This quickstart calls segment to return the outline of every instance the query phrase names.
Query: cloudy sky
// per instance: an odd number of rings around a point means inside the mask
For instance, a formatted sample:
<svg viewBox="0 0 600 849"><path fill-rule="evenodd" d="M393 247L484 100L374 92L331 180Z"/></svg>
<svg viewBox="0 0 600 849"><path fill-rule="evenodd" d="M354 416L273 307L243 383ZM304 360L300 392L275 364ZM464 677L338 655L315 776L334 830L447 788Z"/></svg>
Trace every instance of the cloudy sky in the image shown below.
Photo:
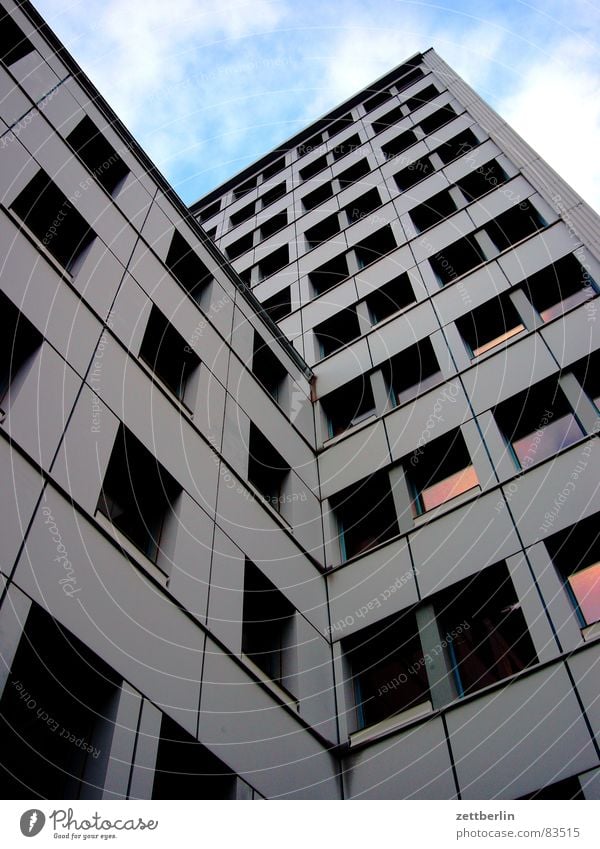
<svg viewBox="0 0 600 849"><path fill-rule="evenodd" d="M35 4L134 135L188 204L315 118L414 53L432 46L592 204L600 211L600 4L586 0L439 0L435 3L401 0L34 0Z"/></svg>

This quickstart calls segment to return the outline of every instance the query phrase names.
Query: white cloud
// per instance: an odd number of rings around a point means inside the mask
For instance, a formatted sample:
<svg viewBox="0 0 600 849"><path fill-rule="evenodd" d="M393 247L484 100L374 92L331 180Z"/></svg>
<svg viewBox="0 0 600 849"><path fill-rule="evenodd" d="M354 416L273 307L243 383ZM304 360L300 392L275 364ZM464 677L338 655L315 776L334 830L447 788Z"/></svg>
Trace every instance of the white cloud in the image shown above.
<svg viewBox="0 0 600 849"><path fill-rule="evenodd" d="M555 170L596 209L600 210L600 85L600 68L594 50L579 39L569 38L554 46L549 55L526 71L517 89L509 93L499 102L498 111Z"/></svg>

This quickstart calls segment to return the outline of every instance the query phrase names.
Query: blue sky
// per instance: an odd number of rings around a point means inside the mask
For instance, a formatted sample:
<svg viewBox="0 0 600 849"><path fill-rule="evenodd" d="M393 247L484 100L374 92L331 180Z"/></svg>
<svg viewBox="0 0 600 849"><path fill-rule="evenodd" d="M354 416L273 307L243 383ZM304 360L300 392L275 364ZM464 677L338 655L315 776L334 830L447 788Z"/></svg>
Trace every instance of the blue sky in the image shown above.
<svg viewBox="0 0 600 849"><path fill-rule="evenodd" d="M418 51L432 46L593 205L600 211L600 6L587 0L537 0L408 2L404 0L249 0L34 0L37 7L118 114L186 202L193 201L354 92Z"/></svg>

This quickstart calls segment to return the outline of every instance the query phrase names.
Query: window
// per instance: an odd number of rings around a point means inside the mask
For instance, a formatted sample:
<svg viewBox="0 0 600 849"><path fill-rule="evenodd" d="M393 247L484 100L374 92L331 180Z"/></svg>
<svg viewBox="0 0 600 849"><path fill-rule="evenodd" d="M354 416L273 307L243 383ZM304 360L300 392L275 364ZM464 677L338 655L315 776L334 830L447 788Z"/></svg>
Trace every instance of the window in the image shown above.
<svg viewBox="0 0 600 849"><path fill-rule="evenodd" d="M85 116L66 138L67 141L80 157L85 165L109 194L114 195L119 187L130 172L128 168L120 156L112 147L90 118Z"/></svg>
<svg viewBox="0 0 600 849"><path fill-rule="evenodd" d="M286 287L274 295L262 302L262 306L265 311L273 321L280 321L291 312L291 292L290 287Z"/></svg>
<svg viewBox="0 0 600 849"><path fill-rule="evenodd" d="M337 175L341 190L346 188L370 172L369 164L366 158L360 160L350 167Z"/></svg>
<svg viewBox="0 0 600 849"><path fill-rule="evenodd" d="M246 181L242 184L233 190L233 199L237 200L244 196L254 189L257 185L257 176L254 176Z"/></svg>
<svg viewBox="0 0 600 849"><path fill-rule="evenodd" d="M407 190L433 172L433 167L427 155L415 161L393 176L399 190L403 191Z"/></svg>
<svg viewBox="0 0 600 849"><path fill-rule="evenodd" d="M193 737L185 731L167 715L163 715L157 752L152 793L152 799L209 800L230 800L235 798L236 786L236 775L228 767Z"/></svg>
<svg viewBox="0 0 600 849"><path fill-rule="evenodd" d="M43 171L39 171L12 203L11 208L30 230L42 243L54 258L58 262L70 273L75 273L79 261L96 235L72 204Z"/></svg>
<svg viewBox="0 0 600 849"><path fill-rule="evenodd" d="M153 305L140 348L140 356L153 372L171 391L179 400L184 401L186 392L186 386L190 377L200 364L200 360L194 352L190 350L184 339L156 306Z"/></svg>
<svg viewBox="0 0 600 849"><path fill-rule="evenodd" d="M575 418L564 394L555 379L550 378L532 386L498 405L493 411L494 416L499 427L512 451L514 461L519 468L525 468L543 461L580 439L583 435L583 431Z"/></svg>
<svg viewBox="0 0 600 849"><path fill-rule="evenodd" d="M320 399L321 403L327 417L329 437L332 438L365 420L375 414L375 403L368 375L362 375Z"/></svg>
<svg viewBox="0 0 600 849"><path fill-rule="evenodd" d="M503 295L494 298L457 320L456 325L463 339L472 358L478 357L525 330L519 314L508 296Z"/></svg>
<svg viewBox="0 0 600 849"><path fill-rule="evenodd" d="M402 309L415 302L414 292L407 274L403 273L367 296L366 300L372 323L377 324Z"/></svg>
<svg viewBox="0 0 600 849"><path fill-rule="evenodd" d="M600 411L600 350L596 350L573 366L572 370L576 377L580 385L590 400L595 404L596 408Z"/></svg>
<svg viewBox="0 0 600 849"><path fill-rule="evenodd" d="M232 226L237 226L254 216L256 208L256 202L254 201L249 204L241 208L230 216L230 222Z"/></svg>
<svg viewBox="0 0 600 849"><path fill-rule="evenodd" d="M446 640L448 660L451 668L457 695L463 697L502 680L537 662L537 657L517 595L506 565L502 563L488 568L436 595L434 605L441 633L453 636Z"/></svg>
<svg viewBox="0 0 600 849"><path fill-rule="evenodd" d="M331 505L338 524L342 561L345 561L395 537L399 532L395 507L388 472L378 472L364 479L331 498Z"/></svg>
<svg viewBox="0 0 600 849"><path fill-rule="evenodd" d="M289 263L289 246L285 244L265 257L258 263L259 277L262 280L280 270Z"/></svg>
<svg viewBox="0 0 600 849"><path fill-rule="evenodd" d="M320 147L323 143L323 137L322 133L316 134L307 141L302 143L297 147L297 151L299 156L307 155Z"/></svg>
<svg viewBox="0 0 600 849"><path fill-rule="evenodd" d="M167 267L192 299L199 303L203 292L213 277L199 257L179 232L175 229L165 262Z"/></svg>
<svg viewBox="0 0 600 849"><path fill-rule="evenodd" d="M160 551L159 545L164 522L172 511L176 500L181 491L181 487L156 459L128 429L121 425L117 434L105 476L97 508L115 527L151 560L155 563Z"/></svg>
<svg viewBox="0 0 600 849"><path fill-rule="evenodd" d="M546 222L529 201L524 201L505 212L485 225L484 229L499 250L502 251L538 231L546 226Z"/></svg>
<svg viewBox="0 0 600 849"><path fill-rule="evenodd" d="M359 135L356 133L339 143L331 150L334 161L337 161L357 149L361 144L361 140Z"/></svg>
<svg viewBox="0 0 600 849"><path fill-rule="evenodd" d="M381 205L381 198L378 190L373 188L353 201L353 202L344 208L349 225L366 217Z"/></svg>
<svg viewBox="0 0 600 849"><path fill-rule="evenodd" d="M421 706L431 705L426 666L414 611L409 609L361 631L341 643L350 666L357 714L356 718L359 729L368 727Z"/></svg>
<svg viewBox="0 0 600 849"><path fill-rule="evenodd" d="M286 191L286 185L285 181L279 184L278 184L267 191L262 195L262 207L263 209L285 195Z"/></svg>
<svg viewBox="0 0 600 849"><path fill-rule="evenodd" d="M215 240L216 235L217 231L217 227L216 226L208 230L206 230L206 234L210 239Z"/></svg>
<svg viewBox="0 0 600 849"><path fill-rule="evenodd" d="M346 278L349 273L347 262L345 255L341 255L330 260L308 275L310 281L317 296L329 290Z"/></svg>
<svg viewBox="0 0 600 849"><path fill-rule="evenodd" d="M390 225L386 225L360 242L355 245L354 249L359 269L362 269L386 254L393 250L397 247L395 239Z"/></svg>
<svg viewBox="0 0 600 849"><path fill-rule="evenodd" d="M449 191L445 190L430 198L425 202L414 208L410 213L410 217L418 232L422 232L432 226L438 223L456 211L457 207Z"/></svg>
<svg viewBox="0 0 600 849"><path fill-rule="evenodd" d="M479 140L475 135L472 130L467 129L442 144L434 150L440 157L444 165L448 164L480 144Z"/></svg>
<svg viewBox="0 0 600 849"><path fill-rule="evenodd" d="M262 171L263 182L265 182L274 176L282 171L285 167L285 156L283 156L274 162Z"/></svg>
<svg viewBox="0 0 600 849"><path fill-rule="evenodd" d="M390 91L384 90L385 91L380 91L374 94L364 102L364 108L367 113L372 111L379 106L387 101L392 98Z"/></svg>
<svg viewBox="0 0 600 849"><path fill-rule="evenodd" d="M283 502L282 493L283 486L290 472L290 467L277 451L266 439L257 427L252 422L250 426L249 453L248 480L274 509L280 511Z"/></svg>
<svg viewBox="0 0 600 849"><path fill-rule="evenodd" d="M299 176L303 181L309 179L327 167L327 156L324 155L314 160L299 171Z"/></svg>
<svg viewBox="0 0 600 849"><path fill-rule="evenodd" d="M342 310L327 320L315 327L314 331L320 347L321 357L325 357L338 350L356 339L360 336L360 328L357 315L354 307L349 307Z"/></svg>
<svg viewBox="0 0 600 849"><path fill-rule="evenodd" d="M395 85L398 92L401 92L424 76L424 71L420 68L414 68L396 81Z"/></svg>
<svg viewBox="0 0 600 849"><path fill-rule="evenodd" d="M385 365L384 374L392 402L397 406L405 403L440 382L442 377L438 362L429 339L423 339L395 356Z"/></svg>
<svg viewBox="0 0 600 849"><path fill-rule="evenodd" d="M305 233L308 248L313 249L327 240L340 231L340 227L338 213L334 213L307 230Z"/></svg>
<svg viewBox="0 0 600 849"><path fill-rule="evenodd" d="M3 293L0 294L0 404L7 407L3 402L18 375L23 372L42 343L42 335ZM0 410L0 418L5 410Z"/></svg>
<svg viewBox="0 0 600 849"><path fill-rule="evenodd" d="M548 322L586 301L597 294L597 285L575 257L571 254L546 267L528 278L523 285L526 294L543 321Z"/></svg>
<svg viewBox="0 0 600 849"><path fill-rule="evenodd" d="M409 111L416 109L438 96L440 93L436 87L432 85L429 85L407 100L405 104Z"/></svg>
<svg viewBox="0 0 600 849"><path fill-rule="evenodd" d="M201 210L198 214L198 220L202 223L213 217L215 215L220 211L221 201L220 199L215 202L209 206Z"/></svg>
<svg viewBox="0 0 600 849"><path fill-rule="evenodd" d="M0 13L0 25L2 33L3 44L0 50L0 61L7 67L8 67L33 51L34 47L15 22L8 12L2 10Z"/></svg>
<svg viewBox="0 0 600 849"><path fill-rule="evenodd" d="M332 197L333 193L332 184L328 182L323 184L311 192L302 197L302 203L305 211L309 211L316 207L328 199Z"/></svg>
<svg viewBox="0 0 600 849"><path fill-rule="evenodd" d="M277 401L280 390L285 380L287 373L280 361L256 331L254 332L254 340L252 366L252 372L259 381L276 402Z"/></svg>
<svg viewBox="0 0 600 849"><path fill-rule="evenodd" d="M416 517L449 501L470 490L478 488L478 479L460 429L436 438L422 448L418 448L408 459L405 465L405 469L413 499L413 515Z"/></svg>
<svg viewBox="0 0 600 849"><path fill-rule="evenodd" d="M254 564L246 560L244 578L243 622L242 631L242 652L250 658L268 678L287 689L290 688L294 648L294 624L295 610L292 604Z"/></svg>
<svg viewBox="0 0 600 849"><path fill-rule="evenodd" d="M349 112L349 114L339 118L327 127L327 133L329 139L345 129L352 124L352 116Z"/></svg>
<svg viewBox="0 0 600 849"><path fill-rule="evenodd" d="M485 261L485 257L482 250L473 235L461 239L442 249L429 260L433 271L442 286L446 285L464 274L472 270Z"/></svg>
<svg viewBox="0 0 600 849"><path fill-rule="evenodd" d="M455 109L451 105L446 105L441 108L420 122L420 129L427 135L443 126L457 116Z"/></svg>
<svg viewBox="0 0 600 849"><path fill-rule="evenodd" d="M403 116L401 107L398 106L386 113L374 122L372 124L372 128L375 134L377 134L387 129L394 124L401 120Z"/></svg>
<svg viewBox="0 0 600 849"><path fill-rule="evenodd" d="M225 253L228 259L233 260L252 249L253 247L253 231L244 236L229 245L225 248Z"/></svg>
<svg viewBox="0 0 600 849"><path fill-rule="evenodd" d="M285 210L273 216L262 224L260 228L260 236L263 240L284 228L288 223L288 215L287 210Z"/></svg>
<svg viewBox="0 0 600 849"><path fill-rule="evenodd" d="M508 176L495 160L491 160L474 171L457 181L457 184L468 203L472 202L508 180Z"/></svg>
<svg viewBox="0 0 600 849"><path fill-rule="evenodd" d="M115 704L120 681L114 671L76 637L64 629L34 602L25 624L0 703L0 733L2 737L2 757L0 763L0 790L3 799L68 799L89 798L91 787L98 787L99 754L103 754L114 729L111 706ZM76 585L62 584L76 591ZM69 729L64 734L58 729Z"/></svg>
<svg viewBox="0 0 600 849"><path fill-rule="evenodd" d="M382 151L386 158L390 159L397 156L417 142L417 138L413 130L407 130L382 146Z"/></svg>
<svg viewBox="0 0 600 849"><path fill-rule="evenodd" d="M565 585L570 600L577 614L581 627L585 627L600 621L600 526L597 514L582 520L567 529L548 538L545 543L553 563Z"/></svg>

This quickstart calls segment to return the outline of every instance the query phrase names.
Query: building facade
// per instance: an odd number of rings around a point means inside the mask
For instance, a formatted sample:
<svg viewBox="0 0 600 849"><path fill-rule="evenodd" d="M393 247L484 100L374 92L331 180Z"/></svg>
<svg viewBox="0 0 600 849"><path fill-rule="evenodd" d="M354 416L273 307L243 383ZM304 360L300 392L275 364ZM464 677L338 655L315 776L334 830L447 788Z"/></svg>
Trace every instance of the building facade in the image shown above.
<svg viewBox="0 0 600 849"><path fill-rule="evenodd" d="M2 0L2 301L3 339L0 458L3 465L0 642L1 787L4 798L463 798L600 798L598 662L600 654L598 297L599 217L431 50L416 55L187 209L29 3Z"/></svg>

